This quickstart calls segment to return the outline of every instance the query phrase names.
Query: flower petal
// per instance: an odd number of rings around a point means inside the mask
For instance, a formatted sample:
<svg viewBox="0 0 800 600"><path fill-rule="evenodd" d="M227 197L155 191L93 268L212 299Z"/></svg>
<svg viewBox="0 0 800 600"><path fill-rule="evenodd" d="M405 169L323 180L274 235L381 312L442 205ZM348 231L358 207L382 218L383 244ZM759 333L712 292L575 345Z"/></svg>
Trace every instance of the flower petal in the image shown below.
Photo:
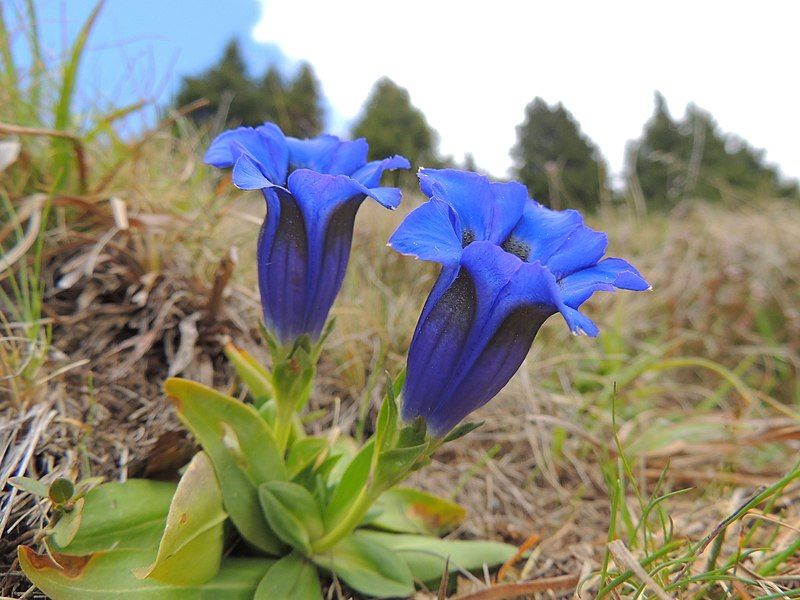
<svg viewBox="0 0 800 600"><path fill-rule="evenodd" d="M615 291L615 289L626 289L636 291L644 291L650 289L650 285L641 275L638 270L625 260L617 258L606 258L594 266L576 272L559 281L565 304L576 309L596 291Z"/></svg>
<svg viewBox="0 0 800 600"><path fill-rule="evenodd" d="M407 363L407 372L402 395L402 418L407 422L421 416L427 421L439 401L449 398L449 390L452 377L456 373L464 351L464 347L474 326L477 307L477 298L473 281L463 269L456 277L457 270L444 269L433 291L427 302L409 349Z"/></svg>
<svg viewBox="0 0 800 600"><path fill-rule="evenodd" d="M330 162L334 153L340 144L339 138L332 135L322 135L315 138L303 140L291 137L286 137L287 145L289 152L289 164L292 169L309 169L320 172L325 172L324 170Z"/></svg>
<svg viewBox="0 0 800 600"><path fill-rule="evenodd" d="M308 296L307 284L309 247L304 219L299 207L289 193L281 187L262 190L268 206L267 214L261 229L257 245L257 258L259 289L266 324L284 344L291 344L299 335L306 333L305 324L306 300Z"/></svg>
<svg viewBox="0 0 800 600"><path fill-rule="evenodd" d="M435 197L450 204L459 216L463 230L462 237L466 242L477 240L487 240L498 244L505 240L521 216L527 201L527 192L524 186L516 182L504 183L492 183L485 177L476 173L449 169L420 169L418 174L422 191L430 198Z"/></svg>
<svg viewBox="0 0 800 600"><path fill-rule="evenodd" d="M458 265L462 251L460 232L456 215L452 208L444 202L434 198L412 211L403 221L391 237L388 244L397 251L424 260L432 261L451 266Z"/></svg>
<svg viewBox="0 0 800 600"><path fill-rule="evenodd" d="M583 224L583 217L575 210L556 211L549 209L534 201L528 201L525 206L521 217L506 241L506 245L512 243L517 246L525 248L524 259L530 262L540 261L544 264L561 246L568 235Z"/></svg>
<svg viewBox="0 0 800 600"><path fill-rule="evenodd" d="M252 157L247 154L241 154L236 161L232 171L232 180L235 186L243 190L260 190L273 187L278 187L263 174L260 167Z"/></svg>
<svg viewBox="0 0 800 600"><path fill-rule="evenodd" d="M563 244L544 262L556 278L560 279L577 271L593 266L601 259L605 252L608 244L607 234L595 231L583 225L576 228L564 239Z"/></svg>
<svg viewBox="0 0 800 600"><path fill-rule="evenodd" d="M341 142L332 155L329 163L322 172L333 174L339 174L350 175L367 163L368 145L364 138L359 138L355 140Z"/></svg>
<svg viewBox="0 0 800 600"><path fill-rule="evenodd" d="M540 265L525 264L517 257L488 242L479 241L471 244L463 251L459 278L472 282L474 297L471 322L467 336L458 340L456 365L448 367L446 376L437 368L448 361L440 352L434 357L428 357L430 377L445 378L440 387L431 384L421 390L414 382L419 373L412 370L410 350L408 378L411 399L424 390L427 399L421 402L430 433L437 436L443 435L468 414L491 399L509 380L524 359L541 324L557 310L549 304L549 286L529 279L535 267L551 281L553 277ZM426 339L429 334L427 322L415 338ZM430 311L431 316L449 307L438 306ZM452 302L455 307L459 308L459 302ZM442 298L451 293L452 287ZM446 333L438 336L445 339Z"/></svg>
<svg viewBox="0 0 800 600"><path fill-rule="evenodd" d="M372 161L361 167L350 176L370 189L378 185L384 171L388 170L403 169L409 169L411 165L409 161L404 157L395 154L395 156L380 160Z"/></svg>
<svg viewBox="0 0 800 600"><path fill-rule="evenodd" d="M290 174L287 187L301 204L315 211L313 215L309 212L309 218L315 218L323 212L334 208L336 204L358 196L362 201L364 196L371 197L386 207L393 209L399 204L401 193L398 188L368 188L350 177L345 175L336 175L320 173L309 169L298 169Z"/></svg>
<svg viewBox="0 0 800 600"><path fill-rule="evenodd" d="M375 187L367 189L367 195L375 200L384 207L394 211L400 204L402 197L402 193L399 188L391 187Z"/></svg>
<svg viewBox="0 0 800 600"><path fill-rule="evenodd" d="M308 243L305 329L315 337L321 332L332 304L342 284L351 246L353 225L356 213L362 201L368 196L373 197L380 202L393 206L399 201L400 191L395 188L377 188L369 189L348 176L324 174L306 169L299 169L290 174L287 186L299 208L305 222Z"/></svg>
<svg viewBox="0 0 800 600"><path fill-rule="evenodd" d="M228 168L233 166L241 154L247 154L259 164L261 172L274 184L282 185L286 179L289 153L285 137L280 129L272 123L267 123L257 128L242 127L222 133L213 141L204 158L205 162L219 168Z"/></svg>

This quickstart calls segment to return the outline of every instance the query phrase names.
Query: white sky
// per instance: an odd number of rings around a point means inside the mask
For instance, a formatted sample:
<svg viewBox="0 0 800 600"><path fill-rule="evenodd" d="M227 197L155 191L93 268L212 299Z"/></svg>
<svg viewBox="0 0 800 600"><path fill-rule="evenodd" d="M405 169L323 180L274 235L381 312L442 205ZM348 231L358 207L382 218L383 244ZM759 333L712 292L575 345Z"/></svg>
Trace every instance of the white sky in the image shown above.
<svg viewBox="0 0 800 600"><path fill-rule="evenodd" d="M511 164L509 153L528 102L538 95L550 103L562 101L601 149L616 174L621 170L626 142L639 136L653 109L653 90L664 92L673 116L681 116L688 101L710 111L724 131L737 133L756 147L768 149L767 160L779 164L786 176L800 177L800 3L791 1L616 1L404 0L393 2L358 0L262 0L262 15L252 34L257 41L277 43L291 59L311 61L335 114L339 134L358 113L375 81L385 75L409 90L412 100L440 135L440 151L460 159L470 151L481 168L503 177Z"/></svg>

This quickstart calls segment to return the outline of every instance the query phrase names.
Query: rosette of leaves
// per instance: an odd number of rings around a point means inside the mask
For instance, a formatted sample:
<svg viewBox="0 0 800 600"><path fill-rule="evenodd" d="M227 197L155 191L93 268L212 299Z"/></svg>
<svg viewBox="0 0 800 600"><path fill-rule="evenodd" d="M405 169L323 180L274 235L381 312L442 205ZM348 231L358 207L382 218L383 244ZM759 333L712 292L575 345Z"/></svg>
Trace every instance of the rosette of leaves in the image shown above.
<svg viewBox="0 0 800 600"><path fill-rule="evenodd" d="M445 441L427 436L422 420L406 425L399 420L395 394L402 381L390 386L377 419L374 435L360 448L352 437L309 437L295 418L285 451L280 451L273 428L280 403L291 402L295 408L304 403L308 376L319 353L300 344L284 364L276 364L270 373L245 352L228 345L226 352L249 391L248 403L182 378L169 380L164 387L179 416L203 448L187 466L177 484L144 480L108 483L87 490L72 506L80 504L79 517L64 517L69 498L51 498L55 523L44 539L45 552L39 554L26 545L19 548L20 565L28 577L50 597L59 600L125 597L140 599L240 598L245 599L319 599L332 577L368 597L408 597L420 586L436 586L446 570L475 570L502 563L514 554L515 547L497 542L449 540L440 537L460 523L466 514L456 503L398 484L412 471L428 463L431 452Z"/></svg>

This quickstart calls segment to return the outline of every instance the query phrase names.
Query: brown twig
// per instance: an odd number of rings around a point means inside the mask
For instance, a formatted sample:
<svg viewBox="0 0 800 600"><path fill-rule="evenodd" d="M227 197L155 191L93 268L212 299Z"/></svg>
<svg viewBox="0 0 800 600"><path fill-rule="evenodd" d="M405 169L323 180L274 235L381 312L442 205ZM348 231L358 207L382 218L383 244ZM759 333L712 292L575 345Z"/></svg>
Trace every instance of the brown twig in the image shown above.
<svg viewBox="0 0 800 600"><path fill-rule="evenodd" d="M442 576L439 587L437 593L437 600L446 600L447 589L449 582L449 568L450 558L449 555L446 559Z"/></svg>
<svg viewBox="0 0 800 600"><path fill-rule="evenodd" d="M486 589L466 595L459 596L453 600L507 600L518 597L539 592L552 591L566 591L576 587L580 579L578 575L567 575L540 579L530 581L496 585Z"/></svg>
<svg viewBox="0 0 800 600"><path fill-rule="evenodd" d="M511 566L515 563L529 550L540 541L540 537L537 533L532 533L519 547L513 556L504 563L498 571L496 581L502 581L506 575Z"/></svg>
<svg viewBox="0 0 800 600"><path fill-rule="evenodd" d="M236 248L231 248L226 256L220 260L216 269L211 292L207 306L207 310L209 317L212 321L216 319L221 304L223 292L231 277L237 260Z"/></svg>
<svg viewBox="0 0 800 600"><path fill-rule="evenodd" d="M80 137L73 133L54 129L29 127L22 126L4 123L0 123L0 134L15 135L26 135L52 137L69 140L73 145L78 169L79 185L82 192L87 189L88 174L83 143Z"/></svg>

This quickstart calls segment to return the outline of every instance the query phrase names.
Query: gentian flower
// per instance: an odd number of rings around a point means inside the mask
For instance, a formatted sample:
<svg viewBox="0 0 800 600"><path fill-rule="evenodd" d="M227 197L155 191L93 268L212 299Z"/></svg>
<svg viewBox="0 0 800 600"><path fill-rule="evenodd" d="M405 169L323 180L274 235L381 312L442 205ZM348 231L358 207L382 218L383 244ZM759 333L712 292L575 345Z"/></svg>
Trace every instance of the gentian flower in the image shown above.
<svg viewBox="0 0 800 600"><path fill-rule="evenodd" d="M387 208L394 209L400 204L400 189L380 186L380 178L385 170L410 167L409 161L400 156L367 163L368 144L363 138L352 141L342 141L330 134L307 140L286 137L275 124L267 123L257 128L242 127L222 133L212 143L205 156L205 162L219 168L233 167L232 178L234 185L245 190L261 190L267 204L267 212L257 244L258 282L266 325L284 346L289 346L301 335L308 334L313 341L320 336L332 305L343 281L351 247L354 221L358 209L365 197L371 197Z"/></svg>
<svg viewBox="0 0 800 600"><path fill-rule="evenodd" d="M573 210L553 211L528 198L526 187L518 183L493 183L483 176L469 172L420 169L420 189L431 199L410 213L392 236L388 244L399 252L443 265L423 309L410 346L402 402L402 417L406 422L422 416L432 436L442 437L465 417L495 396L519 368L544 320L558 311L575 334L598 335L597 326L577 309L596 291L647 290L650 286L634 267L620 258L603 258L607 244L607 236L586 226L581 215Z"/></svg>

